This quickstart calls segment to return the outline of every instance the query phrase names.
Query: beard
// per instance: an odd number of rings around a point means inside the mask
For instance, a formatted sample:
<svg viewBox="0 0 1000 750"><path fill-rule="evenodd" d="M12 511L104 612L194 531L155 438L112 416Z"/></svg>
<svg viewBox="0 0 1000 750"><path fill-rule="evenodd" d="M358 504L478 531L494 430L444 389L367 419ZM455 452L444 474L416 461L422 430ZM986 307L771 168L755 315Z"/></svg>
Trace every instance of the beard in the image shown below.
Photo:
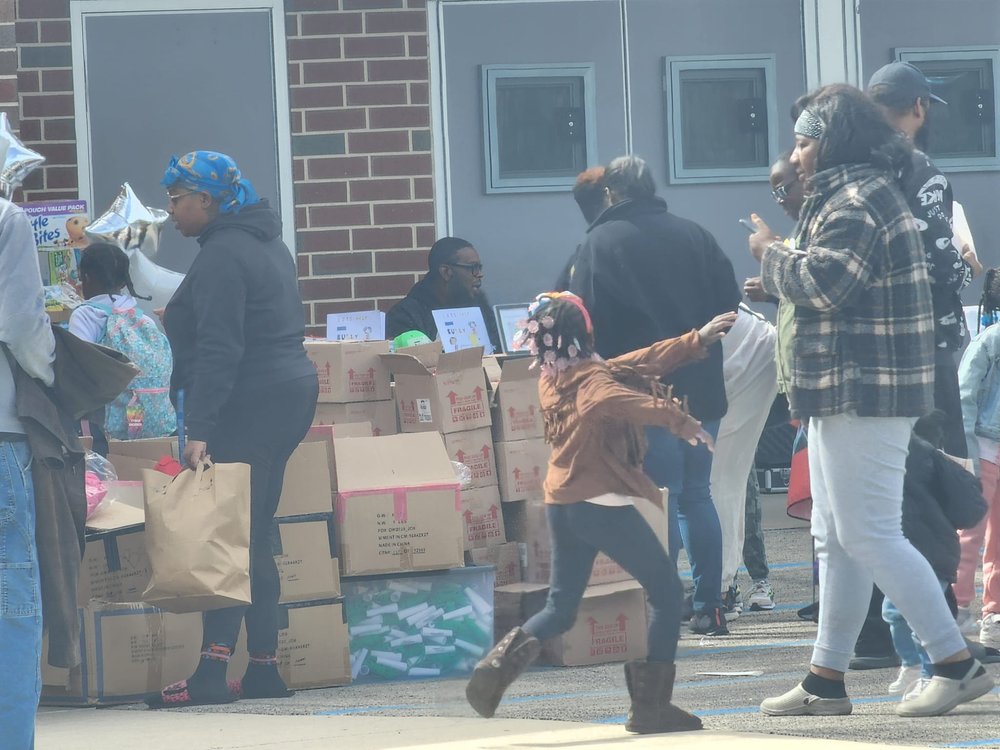
<svg viewBox="0 0 1000 750"><path fill-rule="evenodd" d="M930 147L931 133L932 107L927 107L924 121L919 130L914 134L913 143L917 148L926 153Z"/></svg>
<svg viewBox="0 0 1000 750"><path fill-rule="evenodd" d="M471 290L463 285L456 283L449 283L447 297L450 305L457 308L464 307L479 307L481 304L482 295L481 291Z"/></svg>

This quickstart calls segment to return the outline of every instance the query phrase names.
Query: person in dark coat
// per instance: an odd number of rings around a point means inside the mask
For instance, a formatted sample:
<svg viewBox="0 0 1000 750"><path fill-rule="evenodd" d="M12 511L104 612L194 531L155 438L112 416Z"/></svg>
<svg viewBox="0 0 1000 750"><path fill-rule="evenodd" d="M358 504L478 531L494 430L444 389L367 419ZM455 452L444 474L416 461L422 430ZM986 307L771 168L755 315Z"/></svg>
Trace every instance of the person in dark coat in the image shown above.
<svg viewBox="0 0 1000 750"><path fill-rule="evenodd" d="M610 162L603 177L606 207L589 228L587 238L577 254L569 290L581 297L593 316L597 352L607 360L698 328L721 313L736 311L742 295L731 263L710 233L698 224L670 213L665 202L658 196L650 170L642 159L629 155ZM728 633L722 606L722 541L718 516L710 494L711 453L704 445L692 446L655 427L647 430L648 448L645 469L653 480L670 491L670 549L679 549L681 537L691 563L695 585L691 629L698 633L721 635ZM709 347L707 358L669 375L665 380L676 397L686 400L691 413L714 438L727 408L720 344Z"/></svg>
<svg viewBox="0 0 1000 750"><path fill-rule="evenodd" d="M438 331L432 312L440 309L480 307L495 352L500 349L500 340L493 312L482 288L484 273L480 256L470 242L457 237L444 237L435 242L428 255L428 272L386 316L386 336L391 340L403 333L419 330L432 340L437 339Z"/></svg>

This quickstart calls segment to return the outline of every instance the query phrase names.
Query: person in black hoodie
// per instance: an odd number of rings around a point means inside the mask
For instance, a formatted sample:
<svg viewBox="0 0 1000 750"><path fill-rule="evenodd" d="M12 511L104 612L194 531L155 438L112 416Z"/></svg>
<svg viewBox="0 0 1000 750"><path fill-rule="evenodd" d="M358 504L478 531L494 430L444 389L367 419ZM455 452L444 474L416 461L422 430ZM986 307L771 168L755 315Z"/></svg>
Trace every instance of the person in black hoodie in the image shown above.
<svg viewBox="0 0 1000 750"><path fill-rule="evenodd" d="M581 297L592 314L597 351L606 360L701 327L720 313L736 311L742 296L732 265L711 234L696 223L670 214L664 201L657 196L654 180L643 159L626 155L609 163L603 178L606 208L588 229L587 237L577 254L569 290ZM655 427L646 431L649 444L645 468L652 479L670 492L670 549L679 549L681 537L690 561L695 585L691 628L694 632L721 636L728 633L721 600L722 542L718 516L710 494L711 453L704 445L692 446ZM674 395L687 401L690 412L714 438L727 408L720 344L714 344L704 360L672 373L664 382L673 387Z"/></svg>
<svg viewBox="0 0 1000 750"><path fill-rule="evenodd" d="M280 216L265 200L259 199L230 156L210 151L197 151L172 160L162 182L168 192L170 214L180 233L196 238L202 249L164 311L163 323L173 351L172 400L183 390L187 440L182 463L192 468L209 458L222 463L242 462L251 465L251 531L250 568L252 605L205 612L202 656L193 676L146 699L151 708L229 702L239 697L283 697L290 694L276 670L279 579L271 548L271 524L278 504L287 460L311 426L318 394L318 377L304 350L304 318L294 258L282 240ZM250 662L242 683L227 684L225 672L244 618Z"/></svg>

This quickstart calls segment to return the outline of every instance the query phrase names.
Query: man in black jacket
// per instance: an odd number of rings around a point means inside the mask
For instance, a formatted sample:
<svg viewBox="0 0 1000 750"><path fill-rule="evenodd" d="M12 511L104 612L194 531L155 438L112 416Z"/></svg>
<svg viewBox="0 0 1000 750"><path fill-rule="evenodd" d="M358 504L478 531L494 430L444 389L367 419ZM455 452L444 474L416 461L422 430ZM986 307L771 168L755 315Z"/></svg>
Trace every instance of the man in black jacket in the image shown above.
<svg viewBox="0 0 1000 750"><path fill-rule="evenodd" d="M695 223L669 213L665 202L655 194L655 184L645 161L632 155L613 160L604 173L606 208L588 230L588 237L578 252L570 290L582 297L593 318L597 351L608 359L700 327L720 313L736 310L742 296L731 263L709 232ZM670 490L670 547L676 550L682 537L695 580L693 632L719 635L728 633L721 603L722 542L718 516L710 494L711 452L703 446L691 446L660 429L650 429L646 468L652 479ZM727 408L720 345L714 345L705 359L680 369L666 378L677 397L686 400L691 412L714 437Z"/></svg>

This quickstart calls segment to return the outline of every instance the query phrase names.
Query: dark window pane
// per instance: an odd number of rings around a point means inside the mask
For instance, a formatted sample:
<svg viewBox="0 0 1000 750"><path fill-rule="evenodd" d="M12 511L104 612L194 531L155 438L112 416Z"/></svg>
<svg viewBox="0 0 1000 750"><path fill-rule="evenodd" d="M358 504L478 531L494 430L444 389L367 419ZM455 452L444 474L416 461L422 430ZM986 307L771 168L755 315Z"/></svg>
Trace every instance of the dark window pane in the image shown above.
<svg viewBox="0 0 1000 750"><path fill-rule="evenodd" d="M516 77L497 79L496 84L496 114L500 179L551 177L575 177L587 164L584 112L584 83L582 77Z"/></svg>
<svg viewBox="0 0 1000 750"><path fill-rule="evenodd" d="M995 104L993 100L994 73L990 59L975 60L936 60L914 61L927 77L934 93L949 103L945 105L933 102L930 115L928 151L932 156L953 158L970 157L996 157L996 150L993 129L995 121Z"/></svg>
<svg viewBox="0 0 1000 750"><path fill-rule="evenodd" d="M686 169L752 168L768 166L765 71L759 68L744 69L696 69L680 71L680 123L683 148L682 165Z"/></svg>

